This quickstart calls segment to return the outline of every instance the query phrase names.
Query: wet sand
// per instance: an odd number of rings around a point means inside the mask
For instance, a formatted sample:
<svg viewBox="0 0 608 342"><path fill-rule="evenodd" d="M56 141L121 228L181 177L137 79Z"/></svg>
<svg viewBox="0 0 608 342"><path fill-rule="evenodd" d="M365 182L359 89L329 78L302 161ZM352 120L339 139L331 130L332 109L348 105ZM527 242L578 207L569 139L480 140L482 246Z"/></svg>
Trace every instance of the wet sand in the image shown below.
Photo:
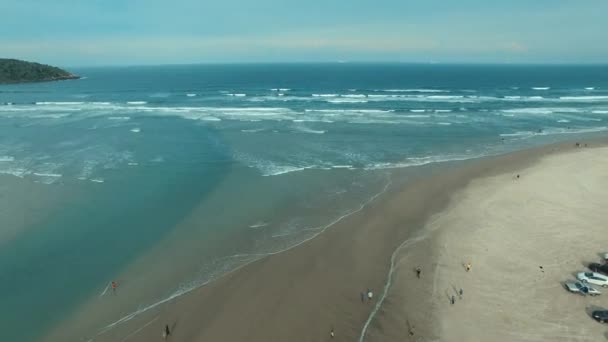
<svg viewBox="0 0 608 342"><path fill-rule="evenodd" d="M480 183L489 182L481 196L504 191L498 184L533 185L512 179L515 173L530 174L521 172L544 156L569 156L563 151L573 151L579 158L574 165L593 161L596 149L574 149L571 144L545 147L467 163L412 183L401 189L386 192L358 212L341 220L316 238L288 251L261 259L208 285L151 309L94 337L93 341L160 341L163 328L167 323L172 329L171 341L358 341L364 326L368 327L365 340L375 341L418 340L476 340L485 334L475 335L477 325L469 323L471 319L484 318L487 312L498 312L498 304L479 296L475 302L479 305L462 312L455 311L468 299L473 304L474 292L483 293L476 286L493 284L487 279L472 280L471 276L498 263L503 266L510 265L502 254L483 264L480 247L488 245L484 239L495 239L490 230L481 230L487 234L476 236L476 244L471 245L473 230L479 227L464 219L486 218L486 212L478 212L468 193ZM47 336L49 341L87 340L67 322ZM464 299L451 307L444 292L450 293L451 283L466 290ZM515 288L526 288L530 283L513 276L514 271L510 270L501 277L516 282ZM500 287L493 300L505 300L514 289ZM375 293L373 300L361 302L360 293L369 288ZM393 280L386 299L381 301L389 273ZM461 267L466 258L472 260L474 269L468 273ZM418 264L423 267L422 280L417 280L413 270ZM505 206L502 214L514 216L516 207ZM574 264L571 273L581 268L580 260L566 259ZM442 218L465 230L450 229ZM575 300L569 293L558 292L567 301ZM469 203L455 214L454 207L459 203ZM446 241L460 241L453 247L446 247ZM391 273L391 259L396 263L396 273ZM589 258L602 251L589 250ZM499 327L489 324L486 333ZM512 197L512 203L521 203L517 197ZM534 229L521 229L522 235ZM539 266L533 263L536 277ZM462 325L465 332L455 333ZM500 217L496 217L496 225L501 225ZM333 329L336 338L329 338ZM544 254L554 260L550 252ZM566 280L569 274L560 274Z"/></svg>

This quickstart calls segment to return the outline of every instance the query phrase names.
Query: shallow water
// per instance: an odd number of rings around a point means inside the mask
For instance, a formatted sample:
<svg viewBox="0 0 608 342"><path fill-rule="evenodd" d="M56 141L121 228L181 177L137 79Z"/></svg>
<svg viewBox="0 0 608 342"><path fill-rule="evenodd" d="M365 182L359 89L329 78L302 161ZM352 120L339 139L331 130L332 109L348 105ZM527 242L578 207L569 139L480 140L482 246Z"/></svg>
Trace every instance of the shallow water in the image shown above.
<svg viewBox="0 0 608 342"><path fill-rule="evenodd" d="M13 232L0 242L0 321L12 327L8 340L31 341L104 290L107 284L149 251L168 253L161 246L183 246L175 256L170 279L157 283L128 301L114 319L195 286L260 255L280 251L315 235L334 220L358 208L388 185L391 170L453 160L464 160L582 136L605 135L608 125L608 66L487 66L314 64L310 65L223 65L74 69L86 79L63 82L0 86L0 171L4 188L0 230ZM162 272L140 260L142 270L131 273L142 279L125 280L136 283Z"/></svg>

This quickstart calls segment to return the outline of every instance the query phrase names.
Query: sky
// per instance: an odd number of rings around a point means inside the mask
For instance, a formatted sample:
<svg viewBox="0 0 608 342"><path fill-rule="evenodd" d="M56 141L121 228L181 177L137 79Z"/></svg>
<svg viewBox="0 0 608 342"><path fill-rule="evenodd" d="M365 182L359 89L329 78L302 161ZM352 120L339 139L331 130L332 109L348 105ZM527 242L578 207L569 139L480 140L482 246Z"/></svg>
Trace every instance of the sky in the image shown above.
<svg viewBox="0 0 608 342"><path fill-rule="evenodd" d="M608 63L608 0L415 0L164 0L0 0L0 57L23 59L62 66L135 65L199 63L331 62L513 63Z"/></svg>

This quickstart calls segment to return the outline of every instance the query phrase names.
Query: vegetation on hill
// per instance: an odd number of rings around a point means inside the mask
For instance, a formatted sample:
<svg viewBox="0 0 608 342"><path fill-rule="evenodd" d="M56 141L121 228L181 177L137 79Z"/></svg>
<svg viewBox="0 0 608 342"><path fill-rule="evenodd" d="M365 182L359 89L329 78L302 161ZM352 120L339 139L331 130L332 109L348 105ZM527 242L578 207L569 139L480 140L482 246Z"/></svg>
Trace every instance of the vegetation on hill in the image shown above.
<svg viewBox="0 0 608 342"><path fill-rule="evenodd" d="M44 82L45 81L51 81L71 79L76 79L80 77L59 68L47 65L13 59L0 59L0 83Z"/></svg>

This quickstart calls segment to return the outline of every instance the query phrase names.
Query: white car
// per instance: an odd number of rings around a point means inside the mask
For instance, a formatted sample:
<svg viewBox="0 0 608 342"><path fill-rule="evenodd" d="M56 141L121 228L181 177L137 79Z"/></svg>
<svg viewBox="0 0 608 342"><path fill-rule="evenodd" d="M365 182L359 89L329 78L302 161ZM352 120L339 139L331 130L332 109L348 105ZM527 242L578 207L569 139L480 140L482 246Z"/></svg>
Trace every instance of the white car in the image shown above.
<svg viewBox="0 0 608 342"><path fill-rule="evenodd" d="M601 292L591 286L587 284L584 284L580 282L569 281L564 283L564 287L569 291L573 293L580 293L584 295L596 296L601 294Z"/></svg>
<svg viewBox="0 0 608 342"><path fill-rule="evenodd" d="M582 282L596 285L604 287L608 287L608 276L593 272L581 272L577 274L577 279Z"/></svg>

